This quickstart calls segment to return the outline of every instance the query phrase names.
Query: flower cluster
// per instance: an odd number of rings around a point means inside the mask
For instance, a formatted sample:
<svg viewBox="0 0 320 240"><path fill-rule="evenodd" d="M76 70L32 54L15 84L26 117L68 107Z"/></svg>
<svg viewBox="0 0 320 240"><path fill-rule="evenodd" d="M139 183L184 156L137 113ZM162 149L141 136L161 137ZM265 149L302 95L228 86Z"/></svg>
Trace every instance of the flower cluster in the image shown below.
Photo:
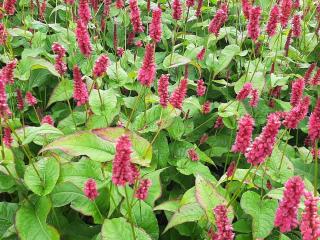
<svg viewBox="0 0 320 240"><path fill-rule="evenodd" d="M292 106L296 106L300 101L303 95L304 87L305 87L305 83L304 79L300 78L292 83L292 88L290 102Z"/></svg>
<svg viewBox="0 0 320 240"><path fill-rule="evenodd" d="M216 13L216 14L209 24L208 31L216 36L220 35L219 34L220 29L227 20L228 16L228 13L226 7L221 7Z"/></svg>
<svg viewBox="0 0 320 240"><path fill-rule="evenodd" d="M140 11L139 9L137 0L129 0L130 14L130 19L133 27L133 31L136 33L139 33L144 31L144 26L143 28L142 22L140 16Z"/></svg>
<svg viewBox="0 0 320 240"><path fill-rule="evenodd" d="M135 197L138 199L143 200L147 199L148 195L149 189L152 185L152 181L148 179L144 179L142 180L141 180L138 188L135 193Z"/></svg>
<svg viewBox="0 0 320 240"><path fill-rule="evenodd" d="M244 154L246 153L246 149L250 146L252 138L252 135L254 127L255 122L251 115L246 115L241 118L240 119L238 123L238 131L234 145L232 147L232 151L235 152L240 152Z"/></svg>
<svg viewBox="0 0 320 240"><path fill-rule="evenodd" d="M158 94L160 98L160 105L165 108L166 107L167 107L169 99L168 87L169 85L169 75L162 74L159 80L158 87Z"/></svg>
<svg viewBox="0 0 320 240"><path fill-rule="evenodd" d="M76 64L73 69L74 88L73 97L77 103L77 106L80 106L86 104L88 101L88 93L86 84L82 81L82 76L79 68Z"/></svg>
<svg viewBox="0 0 320 240"><path fill-rule="evenodd" d="M104 74L107 70L107 68L110 63L109 59L107 55L103 54L96 60L93 70L93 75L95 78L103 76Z"/></svg>
<svg viewBox="0 0 320 240"><path fill-rule="evenodd" d="M180 0L173 0L172 7L172 15L173 19L178 20L180 20L182 16L182 4Z"/></svg>
<svg viewBox="0 0 320 240"><path fill-rule="evenodd" d="M152 12L152 20L150 24L149 30L149 34L152 39L156 42L160 42L162 34L162 21L161 23L162 10L159 8L155 8Z"/></svg>
<svg viewBox="0 0 320 240"><path fill-rule="evenodd" d="M318 99L314 110L311 115L309 119L308 133L308 137L309 135L311 141L314 142L319 139L320 139L320 99Z"/></svg>
<svg viewBox="0 0 320 240"><path fill-rule="evenodd" d="M285 184L285 188L283 196L279 204L279 206L276 212L276 215L274 223L276 227L279 227L281 232L288 232L298 226L297 214L298 212L298 206L301 198L304 192L304 184L302 180L299 176L295 176L288 180Z"/></svg>
<svg viewBox="0 0 320 240"><path fill-rule="evenodd" d="M258 38L260 34L260 18L262 10L261 7L257 6L258 7L252 7L250 11L250 15L248 25L247 27L248 31L248 36L254 41L256 41Z"/></svg>
<svg viewBox="0 0 320 240"><path fill-rule="evenodd" d="M197 94L198 96L202 96L204 95L206 91L206 87L203 80L201 79L200 78L197 82Z"/></svg>
<svg viewBox="0 0 320 240"><path fill-rule="evenodd" d="M65 56L66 51L64 47L58 43L53 43L52 47L52 51L56 54L55 61L55 68L56 70L61 76L65 74L67 70L67 66L64 62L63 59Z"/></svg>
<svg viewBox="0 0 320 240"><path fill-rule="evenodd" d="M174 91L171 96L169 101L175 108L180 109L182 108L182 104L184 99L186 95L188 82L187 79L182 79L179 85Z"/></svg>
<svg viewBox="0 0 320 240"><path fill-rule="evenodd" d="M25 99L27 103L31 106L35 106L37 103L37 99L34 97L30 91L28 91L25 96Z"/></svg>
<svg viewBox="0 0 320 240"><path fill-rule="evenodd" d="M90 40L90 36L88 32L87 27L81 20L78 20L77 23L76 31L76 35L78 46L81 52L84 56L88 58L91 54L92 50L92 48Z"/></svg>
<svg viewBox="0 0 320 240"><path fill-rule="evenodd" d="M297 105L292 108L291 111L286 114L284 119L283 124L286 128L290 128L293 129L297 128L298 124L304 119L308 112L308 110L310 103L310 98L307 96L301 99Z"/></svg>
<svg viewBox="0 0 320 240"><path fill-rule="evenodd" d="M227 209L225 205L219 205L214 208L214 213L216 220L217 231L216 236L214 239L215 240L233 240L234 238L233 228L227 216Z"/></svg>
<svg viewBox="0 0 320 240"><path fill-rule="evenodd" d="M155 48L154 44L150 43L151 44L146 45L145 55L144 58L143 63L140 69L137 77L141 84L145 86L150 87L154 80L156 74L155 55Z"/></svg>
<svg viewBox="0 0 320 240"><path fill-rule="evenodd" d="M280 22L282 27L285 28L287 26L291 12L292 6L292 0L283 0L281 1L280 10Z"/></svg>
<svg viewBox="0 0 320 240"><path fill-rule="evenodd" d="M85 182L84 189L84 193L86 197L92 201L93 201L97 198L99 194L97 190L97 186L95 180L90 178L91 179L89 179Z"/></svg>
<svg viewBox="0 0 320 240"><path fill-rule="evenodd" d="M246 83L244 84L242 89L238 92L236 99L239 101L242 101L246 99L250 94L253 88L251 83L247 82L249 83Z"/></svg>
<svg viewBox="0 0 320 240"><path fill-rule="evenodd" d="M189 159L191 159L193 161L199 161L199 157L196 151L194 150L196 149L191 148L190 149L189 148L187 152Z"/></svg>
<svg viewBox="0 0 320 240"><path fill-rule="evenodd" d="M280 11L278 5L274 5L272 9L271 10L269 20L267 24L266 31L269 37L271 37L275 35L276 34L277 26L279 21Z"/></svg>
<svg viewBox="0 0 320 240"><path fill-rule="evenodd" d="M79 0L78 10L78 14L82 23L85 25L87 25L91 18L91 14L89 5L88 0Z"/></svg>

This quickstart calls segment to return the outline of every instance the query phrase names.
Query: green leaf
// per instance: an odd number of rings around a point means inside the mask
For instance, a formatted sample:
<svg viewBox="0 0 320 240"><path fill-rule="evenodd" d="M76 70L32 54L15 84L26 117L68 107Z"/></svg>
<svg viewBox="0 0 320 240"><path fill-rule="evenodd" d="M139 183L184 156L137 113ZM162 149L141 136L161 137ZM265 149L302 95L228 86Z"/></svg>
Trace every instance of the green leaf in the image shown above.
<svg viewBox="0 0 320 240"><path fill-rule="evenodd" d="M222 50L218 58L218 62L217 63L213 65L214 73L217 74L226 68L230 63L234 57L236 55L240 53L240 47L237 45L228 45Z"/></svg>
<svg viewBox="0 0 320 240"><path fill-rule="evenodd" d="M83 131L75 134L69 135L65 137L60 138L44 147L41 151L42 152L50 150L60 150L70 155L75 156L87 155L90 159L101 162L110 161L114 158L114 147L112 143L103 140L91 132L87 131Z"/></svg>
<svg viewBox="0 0 320 240"><path fill-rule="evenodd" d="M154 211L161 211L159 210L165 211L174 212L178 210L179 206L179 200L170 200L165 202L164 202L154 208Z"/></svg>
<svg viewBox="0 0 320 240"><path fill-rule="evenodd" d="M71 80L63 79L63 80L58 83L58 84L54 89L49 99L47 106L48 107L52 104L56 102L63 101L67 100L71 98L73 94L73 83Z"/></svg>
<svg viewBox="0 0 320 240"><path fill-rule="evenodd" d="M95 134L100 138L101 138L106 141L115 144L119 137L123 135L127 135L130 139L132 144L133 152L131 156L132 158L132 162L133 162L142 166L149 166L152 158L152 147L148 141L135 133L131 131L126 130L125 128L119 127L115 127L113 128L106 128L98 129L91 131Z"/></svg>
<svg viewBox="0 0 320 240"><path fill-rule="evenodd" d="M114 114L114 111L117 105L117 99L116 94L113 89L105 90L99 90L93 89L90 95L89 100L89 104L94 114L107 116L108 115Z"/></svg>
<svg viewBox="0 0 320 240"><path fill-rule="evenodd" d="M59 177L60 169L59 163L53 158L44 158L32 165L29 165L26 169L25 173L24 178L26 184L32 191L38 195L43 196L49 194L53 189Z"/></svg>
<svg viewBox="0 0 320 240"><path fill-rule="evenodd" d="M129 223L123 218L115 218L111 219L106 219L103 224L101 234L102 232L102 240L134 240L133 235L131 229L130 223ZM136 240L151 240L152 238L140 228L134 227L134 231L136 236Z"/></svg>
<svg viewBox="0 0 320 240"><path fill-rule="evenodd" d="M63 133L58 129L51 125L47 124L44 124L38 127L26 127L23 129L19 129L18 133L22 142L23 145L30 144L28 143L35 141L33 140L38 140L38 142L40 138L44 138L41 140L48 142L48 140L56 139L57 138L63 135Z"/></svg>
<svg viewBox="0 0 320 240"><path fill-rule="evenodd" d="M165 69L172 68L187 64L191 61L189 58L179 55L181 54L173 53L173 55L171 54L166 57L163 62L163 66Z"/></svg>
<svg viewBox="0 0 320 240"><path fill-rule="evenodd" d="M0 238L6 233L11 226L13 226L15 214L18 208L18 204L16 203L0 202Z"/></svg>
<svg viewBox="0 0 320 240"><path fill-rule="evenodd" d="M51 208L51 204L48 198L44 197L39 199L34 206L29 204L21 206L16 215L15 221L18 234L21 240L59 240L60 238L59 234L56 229L51 226L46 224L46 220Z"/></svg>
<svg viewBox="0 0 320 240"><path fill-rule="evenodd" d="M192 203L184 205L177 210L174 214L170 220L163 233L164 233L173 227L181 224L187 222L194 222L199 220L203 217L205 213L202 208L198 203Z"/></svg>
<svg viewBox="0 0 320 240"><path fill-rule="evenodd" d="M206 180L201 176L197 174L195 183L196 191L195 195L197 200L197 201L206 213L207 216L210 222L214 224L215 220L214 214L212 210L218 205L222 205L221 204L225 205L227 204L227 200L221 195L213 184ZM231 221L233 217L232 209L228 207L228 214Z"/></svg>
<svg viewBox="0 0 320 240"><path fill-rule="evenodd" d="M251 191L246 191L242 196L240 203L242 208L247 214L251 215L253 219L252 224L252 231L254 239L259 238L265 239L271 232L274 226L274 219L276 210L278 205L277 200L272 199L262 200L261 199L259 194Z"/></svg>

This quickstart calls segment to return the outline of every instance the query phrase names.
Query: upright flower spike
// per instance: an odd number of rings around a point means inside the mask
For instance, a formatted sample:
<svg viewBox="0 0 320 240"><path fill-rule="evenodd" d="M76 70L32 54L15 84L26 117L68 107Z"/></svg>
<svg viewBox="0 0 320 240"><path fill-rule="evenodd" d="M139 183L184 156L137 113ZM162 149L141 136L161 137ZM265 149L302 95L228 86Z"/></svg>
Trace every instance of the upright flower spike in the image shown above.
<svg viewBox="0 0 320 240"><path fill-rule="evenodd" d="M216 13L216 14L209 24L208 29L209 32L214 34L216 36L220 35L219 34L219 32L224 23L227 21L228 17L228 13L224 7L220 7L220 8ZM223 6L225 6L224 4Z"/></svg>
<svg viewBox="0 0 320 240"><path fill-rule="evenodd" d="M199 61L203 61L204 60L205 52L206 54L206 50L207 49L203 48L201 50L197 55L198 62Z"/></svg>
<svg viewBox="0 0 320 240"><path fill-rule="evenodd" d="M172 16L174 20L180 20L182 17L182 4L180 0L173 0L172 7Z"/></svg>
<svg viewBox="0 0 320 240"><path fill-rule="evenodd" d="M135 193L135 197L140 200L146 200L148 196L149 189L152 185L152 181L149 179L145 179L141 180L138 188Z"/></svg>
<svg viewBox="0 0 320 240"><path fill-rule="evenodd" d="M273 113L268 116L268 117L266 126L263 128L262 133L258 136L247 150L246 154L245 155L247 159L247 162L255 166L256 166L264 162L266 158L272 154L272 152L276 139L277 134L278 134L281 123L278 115L274 113Z"/></svg>
<svg viewBox="0 0 320 240"><path fill-rule="evenodd" d="M206 101L202 106L202 113L205 114L209 114L211 110L211 102L210 101Z"/></svg>
<svg viewBox="0 0 320 240"><path fill-rule="evenodd" d="M144 27L143 27L140 15L140 11L139 9L137 0L129 0L130 14L130 19L133 27L133 31L136 33L139 33L144 31Z"/></svg>
<svg viewBox="0 0 320 240"><path fill-rule="evenodd" d="M77 102L77 106L80 106L86 104L88 101L88 93L86 84L82 81L82 76L79 68L76 64L73 69L74 88L73 97L76 102Z"/></svg>
<svg viewBox="0 0 320 240"><path fill-rule="evenodd" d="M26 94L25 99L28 104L28 105L33 106L35 106L37 104L37 100L32 94L29 90Z"/></svg>
<svg viewBox="0 0 320 240"><path fill-rule="evenodd" d="M310 103L310 98L307 96L300 100L298 104L291 109L291 111L286 114L284 119L283 124L286 128L292 129L296 129L299 123L306 117Z"/></svg>
<svg viewBox="0 0 320 240"><path fill-rule="evenodd" d="M135 167L131 162L131 152L132 154L131 144L130 140L128 136L124 135L119 138L116 145L116 153L113 161L112 176L112 182L116 185L124 186L128 183L133 183L136 177L136 172L135 174L136 169L133 167Z"/></svg>
<svg viewBox="0 0 320 240"><path fill-rule="evenodd" d="M198 3L196 12L196 16L199 17L200 16L202 12L203 0L198 0Z"/></svg>
<svg viewBox="0 0 320 240"><path fill-rule="evenodd" d="M92 50L92 48L90 40L90 36L87 29L86 25L80 20L78 20L77 23L76 31L76 35L78 46L81 52L84 56L88 58L91 54Z"/></svg>
<svg viewBox="0 0 320 240"><path fill-rule="evenodd" d="M320 218L318 212L318 204L319 199L318 197L314 197L311 192L305 192L304 197L305 195L305 203L304 201L305 208L302 214L302 218L300 226L300 230L302 235L302 240L315 240L320 238Z"/></svg>
<svg viewBox="0 0 320 240"><path fill-rule="evenodd" d="M312 63L309 67L305 73L304 78L305 83L307 84L312 76L312 74L316 66L316 63ZM319 79L320 77L320 71L319 73Z"/></svg>
<svg viewBox="0 0 320 240"><path fill-rule="evenodd" d="M275 221L274 223L276 227L279 227L281 232L288 232L292 230L298 226L297 214L298 212L298 207L301 198L304 192L304 184L302 180L299 176L294 176L285 183L285 188L283 196L279 204L279 206L276 212Z"/></svg>
<svg viewBox="0 0 320 240"><path fill-rule="evenodd" d="M103 54L96 60L93 70L93 75L95 78L103 76L106 72L109 64L110 64L110 61L107 55Z"/></svg>
<svg viewBox="0 0 320 240"><path fill-rule="evenodd" d="M53 43L52 47L52 51L56 54L55 61L55 68L58 73L62 76L66 73L67 69L67 65L64 63L63 59L65 56L66 51L64 47L58 43Z"/></svg>
<svg viewBox="0 0 320 240"><path fill-rule="evenodd" d="M8 32L7 34L7 32L4 24L2 23L0 23L0 45L4 45L7 39Z"/></svg>
<svg viewBox="0 0 320 240"><path fill-rule="evenodd" d="M227 209L225 205L219 205L214 208L214 213L216 220L217 231L215 240L233 240L235 235L234 236L232 224L230 222L227 215Z"/></svg>
<svg viewBox="0 0 320 240"><path fill-rule="evenodd" d="M250 0L241 0L242 4L242 11L246 19L249 19L250 15L250 13L252 6Z"/></svg>
<svg viewBox="0 0 320 240"><path fill-rule="evenodd" d="M214 129L222 128L224 125L222 117L218 116L218 118L217 118L213 127L214 127Z"/></svg>
<svg viewBox="0 0 320 240"><path fill-rule="evenodd" d="M252 7L250 11L250 15L248 25L247 27L248 31L248 36L254 41L256 41L258 38L260 34L260 18L262 11L261 7L259 6L255 7Z"/></svg>
<svg viewBox="0 0 320 240"><path fill-rule="evenodd" d="M13 139L12 137L10 128L4 128L3 131L4 131L3 136L3 142L6 146L7 148L11 148L12 142L13 144Z"/></svg>
<svg viewBox="0 0 320 240"><path fill-rule="evenodd" d="M79 0L78 11L78 15L80 19L84 24L85 25L87 25L91 18L91 15L90 8L88 0Z"/></svg>
<svg viewBox="0 0 320 240"><path fill-rule="evenodd" d="M195 0L186 0L186 6L189 8L194 6L195 4Z"/></svg>
<svg viewBox="0 0 320 240"><path fill-rule="evenodd" d="M206 91L206 87L203 80L201 79L200 78L197 82L197 94L199 97L204 95Z"/></svg>
<svg viewBox="0 0 320 240"><path fill-rule="evenodd" d="M315 86L320 85L320 67L314 76L309 82L309 84Z"/></svg>
<svg viewBox="0 0 320 240"><path fill-rule="evenodd" d="M152 12L152 20L149 27L149 34L151 38L152 39L156 42L160 42L161 41L162 31L162 23L161 21L162 11L161 9L157 7Z"/></svg>
<svg viewBox="0 0 320 240"><path fill-rule="evenodd" d="M169 99L168 87L169 85L169 75L162 74L159 80L158 87L158 93L160 100L160 105L165 108L166 107L167 107Z"/></svg>
<svg viewBox="0 0 320 240"><path fill-rule="evenodd" d="M182 105L186 95L187 91L187 87L188 83L187 79L182 79L178 87L175 89L170 98L170 102L175 108L180 109L182 108Z"/></svg>
<svg viewBox="0 0 320 240"><path fill-rule="evenodd" d="M249 82L248 82L244 84L243 87L238 93L236 98L238 101L242 101L246 99L250 94L252 90L252 88L253 88L251 83Z"/></svg>
<svg viewBox="0 0 320 240"><path fill-rule="evenodd" d="M46 19L45 18L45 13L47 6L47 0L43 0L41 4L41 6L39 10L39 18L42 20Z"/></svg>
<svg viewBox="0 0 320 240"><path fill-rule="evenodd" d="M296 106L300 101L303 95L304 87L305 89L305 84L304 79L301 78L293 82L292 83L291 97L290 100L291 106Z"/></svg>
<svg viewBox="0 0 320 240"><path fill-rule="evenodd" d="M24 108L24 102L21 90L20 89L16 89L17 101L17 106L18 110L22 111Z"/></svg>
<svg viewBox="0 0 320 240"><path fill-rule="evenodd" d="M293 17L292 22L292 37L296 38L300 37L302 29L301 28L301 19L300 15L297 14Z"/></svg>
<svg viewBox="0 0 320 240"><path fill-rule="evenodd" d="M255 122L251 115L247 114L241 118L240 119L238 123L238 130L234 145L232 146L232 150L233 152L237 152L245 154L247 149L250 145L252 140L252 135L254 127Z"/></svg>
<svg viewBox="0 0 320 240"><path fill-rule="evenodd" d="M287 37L284 49L285 53L285 55L284 53L285 57L287 57L289 52L289 48L291 44L292 36L292 29L290 29L288 34Z"/></svg>
<svg viewBox="0 0 320 240"><path fill-rule="evenodd" d="M97 10L98 12L99 6L99 1L101 0L90 0L90 3L96 14Z"/></svg>
<svg viewBox="0 0 320 240"><path fill-rule="evenodd" d="M282 27L285 28L287 26L291 12L292 6L292 0L281 0L280 11L280 22Z"/></svg>
<svg viewBox="0 0 320 240"><path fill-rule="evenodd" d="M259 98L259 93L257 89L252 89L251 94L251 98L249 104L251 107L256 107L258 106Z"/></svg>
<svg viewBox="0 0 320 240"><path fill-rule="evenodd" d="M300 8L300 0L294 0L293 3L293 8L297 9Z"/></svg>
<svg viewBox="0 0 320 240"><path fill-rule="evenodd" d="M141 84L147 87L150 87L153 82L155 78L156 73L155 54L155 49L154 44L150 43L151 44L146 45L145 55L144 58L143 63L139 71L137 79L139 80Z"/></svg>
<svg viewBox="0 0 320 240"><path fill-rule="evenodd" d="M188 158L193 161L199 161L199 157L197 153L194 148L190 148L189 150L188 148L187 155L188 153Z"/></svg>
<svg viewBox="0 0 320 240"><path fill-rule="evenodd" d="M318 99L315 107L314 110L310 116L309 121L308 131L308 135L310 138L311 142L313 142L314 144L315 141L320 139L320 99Z"/></svg>
<svg viewBox="0 0 320 240"><path fill-rule="evenodd" d="M110 8L112 3L112 0L104 0L104 4L103 15L104 17L108 17L110 12Z"/></svg>
<svg viewBox="0 0 320 240"><path fill-rule="evenodd" d="M15 60L10 61L6 66L1 69L1 77L5 84L13 84L14 82L14 70L17 64L17 59L13 59Z"/></svg>
<svg viewBox="0 0 320 240"><path fill-rule="evenodd" d="M41 124L48 124L54 126L54 122L53 118L49 115L47 115L43 117L41 121Z"/></svg>
<svg viewBox="0 0 320 240"><path fill-rule="evenodd" d="M124 8L125 5L123 0L116 0L115 7L116 5L116 8L120 9Z"/></svg>
<svg viewBox="0 0 320 240"><path fill-rule="evenodd" d="M269 37L273 37L276 34L277 26L279 22L280 11L278 5L276 5L278 4L274 5L270 13L270 16L267 24L266 31Z"/></svg>
<svg viewBox="0 0 320 240"><path fill-rule="evenodd" d="M3 7L5 11L8 15L14 15L16 9L15 8L16 0L4 0L3 5Z"/></svg>
<svg viewBox="0 0 320 240"><path fill-rule="evenodd" d="M236 162L234 161L232 161L228 167L226 173L226 175L228 178L234 175L236 168Z"/></svg>
<svg viewBox="0 0 320 240"><path fill-rule="evenodd" d="M84 189L84 193L86 197L92 201L93 201L97 198L99 194L97 190L97 186L95 180L90 178L91 179L89 179L85 182Z"/></svg>
<svg viewBox="0 0 320 240"><path fill-rule="evenodd" d="M7 100L7 96L5 87L5 83L4 82L0 80L0 116L1 118L5 118L11 115L12 114L8 106Z"/></svg>

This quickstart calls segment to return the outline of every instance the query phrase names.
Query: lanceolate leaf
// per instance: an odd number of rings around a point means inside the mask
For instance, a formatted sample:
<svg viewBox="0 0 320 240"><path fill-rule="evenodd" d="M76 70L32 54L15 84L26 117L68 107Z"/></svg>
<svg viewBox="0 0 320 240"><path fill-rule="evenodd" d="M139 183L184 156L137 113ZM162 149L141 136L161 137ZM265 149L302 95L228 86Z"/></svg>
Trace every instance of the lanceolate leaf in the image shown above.
<svg viewBox="0 0 320 240"><path fill-rule="evenodd" d="M72 80L64 79L62 81L58 83L58 84L53 91L51 95L48 103L47 106L48 107L52 104L59 101L64 101L71 98L73 94L73 84Z"/></svg>

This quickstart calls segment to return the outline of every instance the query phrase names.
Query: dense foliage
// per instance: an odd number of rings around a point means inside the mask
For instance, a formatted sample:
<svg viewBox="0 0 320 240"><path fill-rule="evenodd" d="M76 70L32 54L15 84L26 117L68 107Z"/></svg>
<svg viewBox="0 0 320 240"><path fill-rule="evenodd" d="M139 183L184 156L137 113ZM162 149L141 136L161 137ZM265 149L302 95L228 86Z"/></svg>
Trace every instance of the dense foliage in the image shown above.
<svg viewBox="0 0 320 240"><path fill-rule="evenodd" d="M219 0L113 0L3 0L0 16L0 62L0 133L1 137L0 172L0 239L45 240L158 240L205 239L209 240L292 239L314 240L320 238L320 219L318 215L318 143L320 136L320 68L317 64L319 59L320 7L318 0Z"/></svg>

